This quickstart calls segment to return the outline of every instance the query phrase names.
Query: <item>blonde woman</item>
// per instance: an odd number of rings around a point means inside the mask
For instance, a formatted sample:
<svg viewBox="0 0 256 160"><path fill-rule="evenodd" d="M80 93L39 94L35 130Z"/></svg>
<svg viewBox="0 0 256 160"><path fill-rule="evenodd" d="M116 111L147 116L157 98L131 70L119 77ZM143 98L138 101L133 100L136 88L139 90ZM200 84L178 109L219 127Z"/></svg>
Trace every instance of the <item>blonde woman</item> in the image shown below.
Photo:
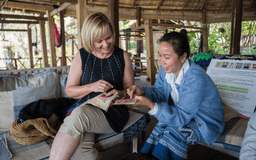
<svg viewBox="0 0 256 160"><path fill-rule="evenodd" d="M88 16L84 21L81 35L84 48L81 48L74 58L67 81L66 90L68 97L78 99L78 105L98 95L103 92L108 92L107 97L114 94L124 98L126 96L125 89L133 85L134 85L134 79L131 61L128 53L119 48L114 46L114 38L115 34L113 26L107 17L101 13L96 13ZM102 158L98 151L94 147L94 138L95 134L106 134L121 131L127 122L129 117L128 109L123 106L110 107L107 112L90 105L83 105L74 109L71 114L65 118L54 140L50 155L50 160L67 160L72 157L75 159L97 160Z"/></svg>

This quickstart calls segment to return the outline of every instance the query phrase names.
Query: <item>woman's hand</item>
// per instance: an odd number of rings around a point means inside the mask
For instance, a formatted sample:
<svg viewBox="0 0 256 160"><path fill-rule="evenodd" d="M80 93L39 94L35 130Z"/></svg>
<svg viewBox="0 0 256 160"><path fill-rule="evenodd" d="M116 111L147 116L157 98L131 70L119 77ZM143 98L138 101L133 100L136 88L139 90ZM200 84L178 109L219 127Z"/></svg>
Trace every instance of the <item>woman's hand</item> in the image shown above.
<svg viewBox="0 0 256 160"><path fill-rule="evenodd" d="M122 97L122 92L118 90L114 89L112 90L106 94L106 96L119 95L117 96Z"/></svg>
<svg viewBox="0 0 256 160"><path fill-rule="evenodd" d="M144 96L135 96L135 99L137 99L136 104L135 102L134 106L146 106L150 108L151 109L153 109L155 104L150 100Z"/></svg>
<svg viewBox="0 0 256 160"><path fill-rule="evenodd" d="M105 92L114 87L113 86L113 85L108 82L104 80L99 80L99 81L92 83L93 91L96 92Z"/></svg>
<svg viewBox="0 0 256 160"><path fill-rule="evenodd" d="M131 97L129 98L134 98L134 96L138 96L145 95L145 91L137 86L138 85L134 85L132 86L127 89L127 94Z"/></svg>

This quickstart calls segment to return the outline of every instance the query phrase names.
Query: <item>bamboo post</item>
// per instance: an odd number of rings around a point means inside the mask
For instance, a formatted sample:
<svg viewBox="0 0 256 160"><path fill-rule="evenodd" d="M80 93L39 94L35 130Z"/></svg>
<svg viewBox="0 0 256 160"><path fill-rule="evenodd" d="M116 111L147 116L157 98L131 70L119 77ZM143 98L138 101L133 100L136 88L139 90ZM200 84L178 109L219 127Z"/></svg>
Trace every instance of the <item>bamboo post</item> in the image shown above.
<svg viewBox="0 0 256 160"><path fill-rule="evenodd" d="M233 0L232 11L232 15L231 32L230 50L230 54L232 55L236 55L240 54L240 46L241 32L242 14L242 10L243 0Z"/></svg>
<svg viewBox="0 0 256 160"><path fill-rule="evenodd" d="M149 80L149 86L153 85L155 82L155 73L156 75L154 64L154 50L153 45L154 47L153 40L153 29L151 23L152 25L152 21L150 19L146 19L148 20L145 20L145 25L144 23L145 28L146 40L147 59L147 76Z"/></svg>
<svg viewBox="0 0 256 160"><path fill-rule="evenodd" d="M48 59L47 50L46 43L45 28L45 21L40 20L39 22L40 28L40 35L41 43L42 55L44 67L49 67ZM43 17L43 15L40 16Z"/></svg>
<svg viewBox="0 0 256 160"><path fill-rule="evenodd" d="M83 23L85 19L88 15L86 8L87 4L86 5L86 1L82 0L78 0L76 6L76 15L77 21L78 37L78 45L80 49L83 45L82 46L81 35L81 31Z"/></svg>
<svg viewBox="0 0 256 160"><path fill-rule="evenodd" d="M57 66L56 57L55 42L55 36L54 25L54 21L53 17L50 16L50 11L47 11L48 20L48 24L49 36L48 35L49 39L49 43L51 56L50 59L51 57L51 63L52 67Z"/></svg>
<svg viewBox="0 0 256 160"><path fill-rule="evenodd" d="M118 0L108 0L108 6L107 4L108 12L108 17L112 23L113 27L114 26L116 36L115 34L115 46L119 47L119 4Z"/></svg>
<svg viewBox="0 0 256 160"><path fill-rule="evenodd" d="M67 65L66 62L66 55L65 46L66 48L65 43L65 32L64 17L64 11L60 11L63 13L61 15L63 16L60 16L61 22L62 34L61 32L62 36L62 40L61 38L62 43L61 48L61 58L62 56L61 61L61 66L65 66Z"/></svg>
<svg viewBox="0 0 256 160"><path fill-rule="evenodd" d="M202 28L203 40L203 53L208 53L208 26L206 22L206 10L203 10L202 15L203 18L201 19L203 19L202 24L203 30Z"/></svg>
<svg viewBox="0 0 256 160"><path fill-rule="evenodd" d="M28 38L28 42L29 56L30 68L34 68L33 61L33 57L32 42L32 38L31 29L28 23L27 25L27 30Z"/></svg>

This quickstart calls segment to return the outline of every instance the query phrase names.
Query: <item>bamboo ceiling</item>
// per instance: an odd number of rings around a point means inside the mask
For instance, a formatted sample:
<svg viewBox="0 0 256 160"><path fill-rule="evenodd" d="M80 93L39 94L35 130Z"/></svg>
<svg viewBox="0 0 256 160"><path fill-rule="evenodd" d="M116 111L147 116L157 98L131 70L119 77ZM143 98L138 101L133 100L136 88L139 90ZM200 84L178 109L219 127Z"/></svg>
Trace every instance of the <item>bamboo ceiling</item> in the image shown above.
<svg viewBox="0 0 256 160"><path fill-rule="evenodd" d="M233 0L166 0L119 0L119 20L127 20L136 19L136 11L140 6L141 10L141 19L151 19L165 21L178 21L182 20L202 22L203 18L203 12L207 13L206 14L206 23L231 22L232 16L232 5ZM41 12L46 13L46 11L54 12L56 13L60 10L64 10L65 16L69 16L76 17L76 5L79 0L0 0L0 10L19 10L24 13L25 12L31 13L32 12ZM256 20L256 0L243 0L243 13L242 20L245 21L252 20ZM86 10L89 13L100 11L107 14L107 4L108 0L84 0L87 6Z"/></svg>

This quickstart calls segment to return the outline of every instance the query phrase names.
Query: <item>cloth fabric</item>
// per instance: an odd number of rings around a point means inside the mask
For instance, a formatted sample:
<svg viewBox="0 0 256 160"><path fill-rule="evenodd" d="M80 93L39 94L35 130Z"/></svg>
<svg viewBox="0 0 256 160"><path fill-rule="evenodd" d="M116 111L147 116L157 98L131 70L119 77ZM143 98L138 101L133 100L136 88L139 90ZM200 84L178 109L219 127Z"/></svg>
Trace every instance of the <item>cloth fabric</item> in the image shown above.
<svg viewBox="0 0 256 160"><path fill-rule="evenodd" d="M39 100L28 104L19 112L18 117L24 121L29 119L44 118L49 119L52 115L54 112L57 116L59 121L61 121L65 118L67 110L74 104L75 100L76 99L66 98L62 97L64 98L41 99Z"/></svg>
<svg viewBox="0 0 256 160"><path fill-rule="evenodd" d="M254 113L251 117L248 123L246 131L244 136L244 140L243 140L240 152L240 157L238 157L242 160L255 160L256 158L256 112L254 112Z"/></svg>
<svg viewBox="0 0 256 160"><path fill-rule="evenodd" d="M58 125L58 117L54 114L52 114L52 115L49 119L43 118L29 119L27 120L22 123L19 122L19 118L18 118L11 124L9 128L9 132L12 138L18 143L24 145L30 145L38 143L46 139L50 136L50 137L54 137L56 134L59 126Z"/></svg>
<svg viewBox="0 0 256 160"><path fill-rule="evenodd" d="M41 99L37 101L30 103L23 108L21 110L18 116L12 124L10 125L9 130L10 134L14 140L18 143L25 145L29 145L38 143L46 139L50 136L50 137L54 137L57 132L58 128L59 128L58 121L62 122L66 114L67 109L74 103L75 99L65 98L54 98L46 100Z"/></svg>
<svg viewBox="0 0 256 160"><path fill-rule="evenodd" d="M71 115L66 117L63 124L61 126L59 130L59 132L66 133L70 135L75 138L78 138L81 134L82 136L81 141L78 147L73 156L76 160L82 157L85 159L94 159L98 156L99 152L95 149L94 144L94 140L95 134L107 134L114 133L114 130L111 128L106 119L103 112L98 108L91 105L81 105L72 111Z"/></svg>
<svg viewBox="0 0 256 160"><path fill-rule="evenodd" d="M176 132L170 128L177 127L183 127L188 124L193 120L198 128L197 128L205 141L209 145L216 140L223 130L224 126L224 108L222 104L221 98L217 89L214 83L201 67L189 60L189 64L190 66L186 73L185 73L180 85L175 84L179 94L180 99L175 105L170 94L172 89L171 85L167 82L165 78L166 74L163 67L160 68L157 79L153 87L142 87L145 91L145 96L153 102L157 103L158 107L158 112L154 115L158 120L158 121L164 124L169 124L164 130L161 130L161 134L165 134L169 139L173 139L173 132ZM157 141L165 146L165 150L160 151L165 155L169 155L173 152L175 148L168 146L168 142L164 139L160 139ZM147 141L143 150L144 153L150 152L155 145L150 137ZM151 137L157 136L152 131ZM155 128L158 129L158 123ZM195 130L192 131L196 132Z"/></svg>
<svg viewBox="0 0 256 160"><path fill-rule="evenodd" d="M159 159L164 160L182 160L187 159L187 150L189 145L194 145L199 143L204 139L198 129L198 127L194 121L191 121L191 122L183 127L171 126L158 122L156 126L149 137L147 141L141 150L142 153L150 155L152 152L152 156L153 155ZM169 148L173 148L170 151ZM168 131L172 130L172 132Z"/></svg>
<svg viewBox="0 0 256 160"><path fill-rule="evenodd" d="M82 66L83 74L81 80L82 85L84 85L95 82L101 79L107 81L113 85L114 89L123 90L123 75L125 63L124 61L123 50L117 47L116 46L113 53L109 58L103 59L98 58L91 53L89 53L83 48L80 49L80 53L82 62ZM129 114L127 108L121 105L117 105L110 107L107 112L103 110L102 111L107 119L108 122L113 130L118 133L122 131L123 128L127 122L129 118ZM81 99L82 102L84 102L91 98L92 98L100 94L101 92L93 92Z"/></svg>

